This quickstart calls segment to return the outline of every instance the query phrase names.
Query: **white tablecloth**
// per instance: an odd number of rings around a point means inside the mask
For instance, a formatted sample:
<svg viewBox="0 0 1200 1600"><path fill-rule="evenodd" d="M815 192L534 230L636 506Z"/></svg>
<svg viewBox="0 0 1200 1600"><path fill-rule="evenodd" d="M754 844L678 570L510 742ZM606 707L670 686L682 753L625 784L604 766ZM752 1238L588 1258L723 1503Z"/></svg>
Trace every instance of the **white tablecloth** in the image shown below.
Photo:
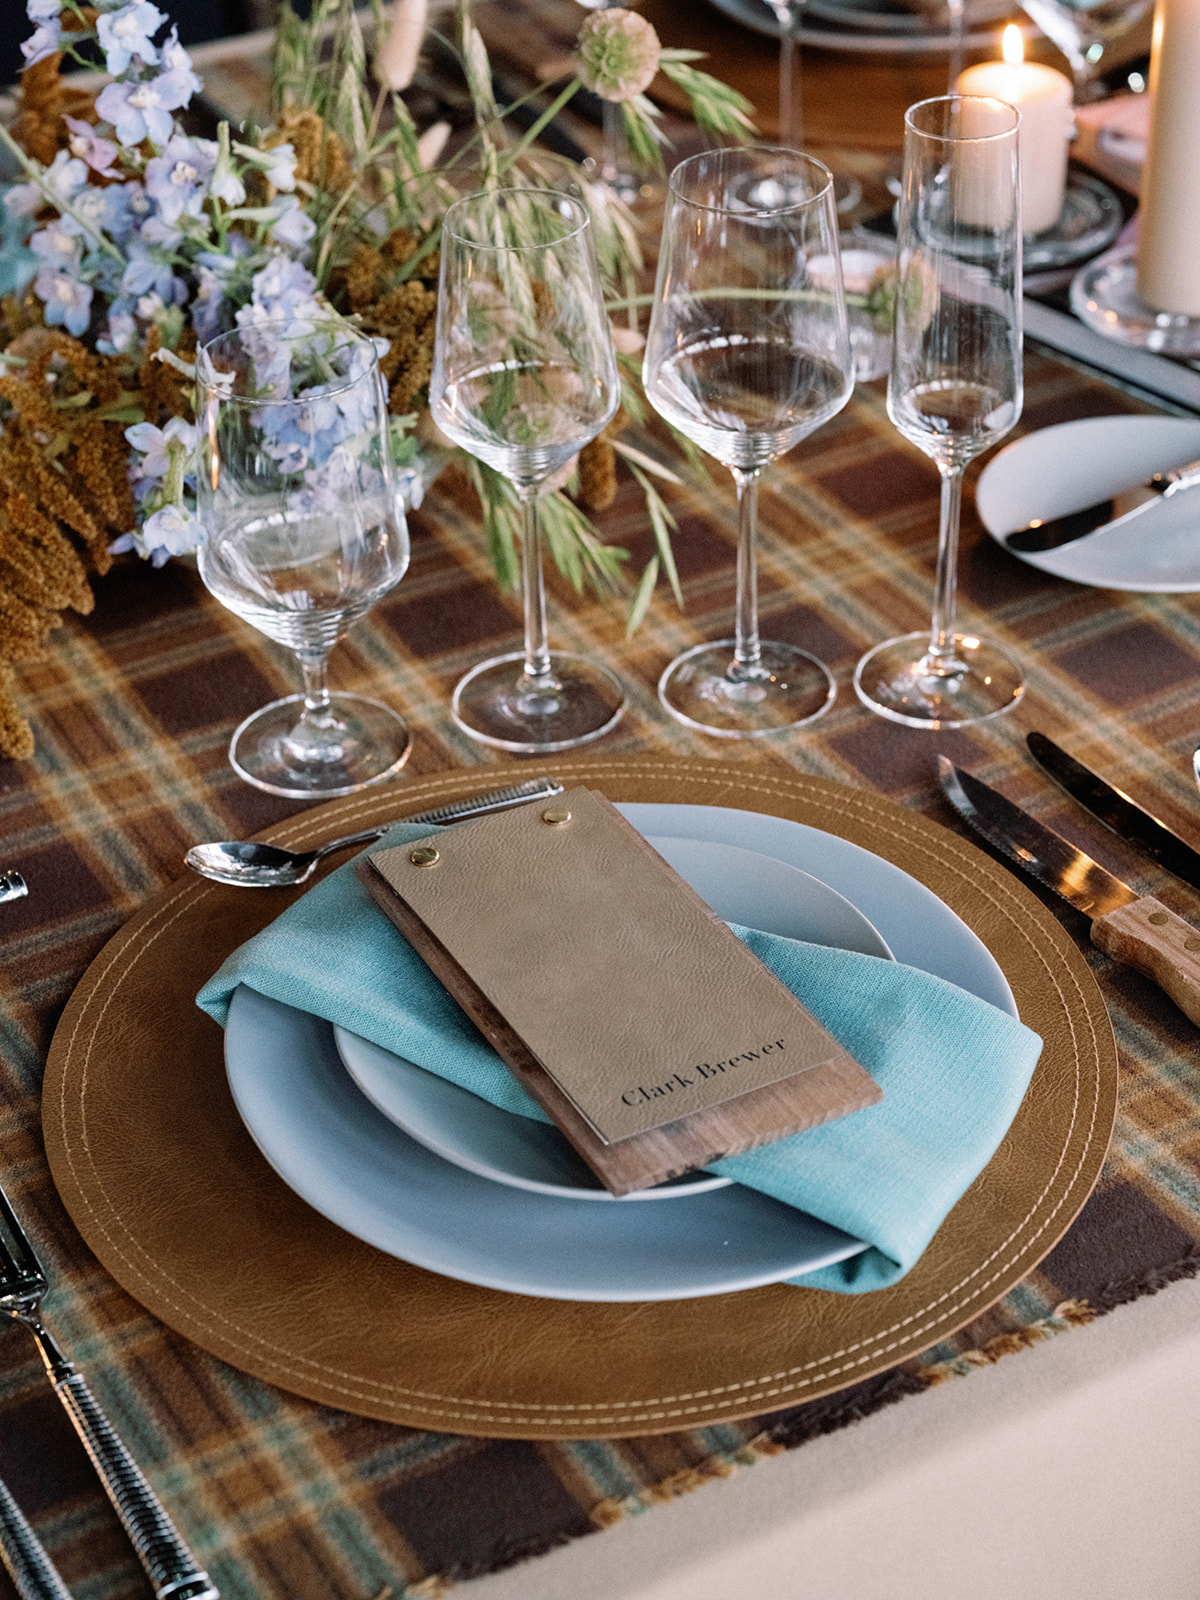
<svg viewBox="0 0 1200 1600"><path fill-rule="evenodd" d="M807 1600L1197 1600L1200 1595L1200 1279L1193 1278L924 1395L911 1397L860 1422L538 1559L468 1585L470 1600Z"/></svg>

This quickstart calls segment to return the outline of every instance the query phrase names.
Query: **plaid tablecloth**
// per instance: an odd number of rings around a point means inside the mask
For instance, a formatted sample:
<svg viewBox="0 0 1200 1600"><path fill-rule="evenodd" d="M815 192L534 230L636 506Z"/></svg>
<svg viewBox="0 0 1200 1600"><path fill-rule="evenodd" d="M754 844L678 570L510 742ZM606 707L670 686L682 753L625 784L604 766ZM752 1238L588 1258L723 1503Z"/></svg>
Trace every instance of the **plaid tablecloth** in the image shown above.
<svg viewBox="0 0 1200 1600"><path fill-rule="evenodd" d="M920 1393L1200 1270L1200 1083L1195 1028L1149 984L1090 949L1081 917L1054 906L1093 964L1113 1012L1123 1063L1122 1099L1108 1167L1086 1208L1040 1269L977 1322L918 1359L826 1399L743 1423L612 1443L511 1443L413 1431L318 1407L244 1376L168 1331L118 1288L81 1243L50 1182L39 1130L42 1065L57 1016L88 963L144 899L177 874L190 842L249 834L297 809L237 782L225 758L231 726L268 699L296 687L290 660L211 601L188 566L121 565L97 585L96 614L59 632L48 659L21 670L21 696L38 738L32 763L0 763L0 864L21 868L31 896L0 910L0 1172L51 1272L47 1317L228 1600L379 1600L437 1596L448 1583L527 1558L905 1398L913 1430L920 1429ZM1040 727L1195 839L1199 831L1190 753L1200 737L1200 597L1120 595L1048 579L999 550L965 514L961 609L1017 651L1028 667L1029 693L1013 715L977 729L935 736L882 723L858 705L849 682L855 660L872 642L928 623L939 489L935 469L896 436L876 384L769 473L761 495L763 632L803 644L835 667L840 689L834 710L811 729L749 747L690 734L661 713L653 687L664 664L687 645L730 632L737 516L728 478L671 493L686 610L662 598L630 641L620 605L582 600L552 581L552 643L603 656L626 676L631 709L603 751L681 753L784 766L874 789L956 827L934 783L934 752L944 751L1070 834L1112 869L1194 918L1195 897L1065 801L1024 755L1024 732ZM407 577L334 653L334 685L382 696L404 711L416 733L413 773L488 765L491 758L450 724L448 698L460 674L485 654L520 644L519 600L496 592L465 478L448 471L412 520L413 562ZM0 1469L79 1597L133 1600L149 1588L24 1335L15 1330L0 1346ZM1022 431L1071 418L1147 408L1105 384L1031 352ZM626 479L602 530L640 565L652 549L639 494ZM239 54L203 66L217 96L261 94L261 64ZM557 39L567 0L536 0L548 40Z"/></svg>
<svg viewBox="0 0 1200 1600"><path fill-rule="evenodd" d="M21 867L31 896L0 911L1 1172L52 1274L48 1317L229 1600L357 1600L438 1593L444 1583L522 1559L853 1419L1087 1320L1200 1268L1200 1141L1196 1029L1148 983L1089 949L1082 919L1062 908L1109 998L1122 1052L1123 1094L1110 1161L1094 1197L1040 1269L956 1339L883 1376L801 1408L733 1425L615 1443L531 1444L422 1433L319 1408L243 1376L166 1330L114 1285L80 1242L48 1179L38 1126L41 1067L57 1015L91 957L149 893L178 873L189 842L248 833L296 809L237 782L225 759L230 726L293 681L288 658L213 603L189 567L123 565L99 584L96 615L59 633L49 659L22 671L22 693L38 738L33 762L0 766L0 864ZM1197 805L1190 755L1200 733L1200 600L1115 594L1048 579L1003 553L966 517L962 609L1019 652L1029 669L1029 694L1012 716L974 730L934 736L882 723L860 708L848 683L855 659L872 642L926 620L936 531L937 475L889 426L877 385L769 474L762 497L762 607L766 632L810 646L837 669L839 700L816 727L754 749L689 734L660 713L653 687L664 662L687 644L727 632L732 604L736 516L729 482L672 493L687 610L662 599L631 642L619 606L582 601L553 584L553 638L616 663L631 687L631 711L605 747L774 763L881 791L954 826L934 787L934 751L943 750L1063 829L1127 879L1194 917L1194 897L1063 799L1024 756L1023 733L1041 727L1195 838ZM412 521L414 561L402 584L335 652L335 682L383 696L403 709L417 732L413 771L427 773L490 760L451 726L446 707L456 677L489 650L518 644L519 604L493 586L466 481L449 471ZM0 1472L15 1490L77 1594L125 1600L148 1590L25 1337L14 1330L0 1348ZM1136 400L1031 353L1024 429L1083 415L1139 409ZM626 485L603 524L606 535L644 558L650 541L636 491Z"/></svg>

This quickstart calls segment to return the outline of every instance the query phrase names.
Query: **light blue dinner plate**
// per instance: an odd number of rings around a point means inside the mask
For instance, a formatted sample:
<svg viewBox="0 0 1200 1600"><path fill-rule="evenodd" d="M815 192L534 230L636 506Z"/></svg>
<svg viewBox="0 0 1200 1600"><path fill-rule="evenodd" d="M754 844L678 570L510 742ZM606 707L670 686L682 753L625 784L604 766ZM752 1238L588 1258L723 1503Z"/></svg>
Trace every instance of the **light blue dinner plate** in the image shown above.
<svg viewBox="0 0 1200 1600"><path fill-rule="evenodd" d="M608 1193L554 1126L511 1113L337 1025L333 1037L346 1069L368 1099L409 1135L448 1160L491 1180L559 1197L623 1203L682 1198L727 1185L731 1179L699 1172L620 1198ZM724 920L805 941L886 958L891 952L867 918L846 898L800 869L731 844L651 835L653 847Z"/></svg>
<svg viewBox="0 0 1200 1600"><path fill-rule="evenodd" d="M455 1166L408 1137L363 1097L341 1066L329 1024L242 988L234 994L226 1034L226 1068L238 1110L264 1155L294 1191L332 1222L388 1253L464 1282L547 1298L611 1302L666 1300L724 1293L790 1278L859 1253L862 1243L771 1199L736 1185L664 1205L596 1205L508 1187ZM862 910L899 960L924 968L1015 1014L1012 992L982 942L934 894L904 872L855 845L805 825L756 813L691 806L627 804L619 808L642 833L734 844L811 872Z"/></svg>

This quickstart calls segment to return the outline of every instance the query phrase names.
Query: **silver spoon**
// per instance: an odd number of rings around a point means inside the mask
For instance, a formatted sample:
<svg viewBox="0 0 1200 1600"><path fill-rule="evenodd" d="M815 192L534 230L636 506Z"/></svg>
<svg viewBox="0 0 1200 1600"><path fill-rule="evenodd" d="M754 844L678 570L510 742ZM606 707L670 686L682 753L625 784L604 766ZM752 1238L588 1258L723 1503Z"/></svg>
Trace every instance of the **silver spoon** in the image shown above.
<svg viewBox="0 0 1200 1600"><path fill-rule="evenodd" d="M539 778L497 790L490 791L333 840L308 851L295 851L266 843L231 841L210 842L192 847L185 856L186 864L200 875L228 885L266 888L295 886L308 880L320 860L331 853L373 842L399 821L432 826L449 823L563 793L563 785L554 778Z"/></svg>

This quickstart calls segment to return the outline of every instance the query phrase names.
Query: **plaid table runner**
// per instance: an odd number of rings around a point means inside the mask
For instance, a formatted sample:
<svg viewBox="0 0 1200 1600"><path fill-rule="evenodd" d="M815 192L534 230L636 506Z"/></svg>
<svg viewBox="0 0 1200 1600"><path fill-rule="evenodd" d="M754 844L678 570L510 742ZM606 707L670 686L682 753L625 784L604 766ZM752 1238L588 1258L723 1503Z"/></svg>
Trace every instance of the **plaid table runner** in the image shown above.
<svg viewBox="0 0 1200 1600"><path fill-rule="evenodd" d="M1200 1178L1194 1028L1146 982L1087 948L1082 918L1060 911L1094 965L1114 1014L1124 1069L1122 1105L1106 1175L1076 1223L1039 1269L978 1322L917 1360L824 1400L744 1423L615 1443L533 1444L430 1434L364 1420L298 1400L228 1368L164 1329L117 1288L81 1244L50 1183L40 1143L38 1098L42 1064L57 1014L92 956L147 895L179 872L182 850L197 838L241 836L296 809L237 782L225 760L230 726L293 681L287 657L210 601L192 570L176 563L159 572L127 564L99 583L96 614L58 634L51 657L22 671L22 695L38 736L34 761L0 767L0 863L21 867L32 893L0 912L3 1101L0 1168L51 1272L48 1317L229 1600L353 1600L437 1594L448 1581L493 1569L577 1536L1086 1320L1200 1268ZM963 609L1020 653L1029 668L1028 697L1008 719L936 738L877 721L856 703L848 678L868 644L926 620L936 528L937 474L890 428L877 384L769 474L762 494L764 631L812 647L837 669L839 701L815 728L754 750L689 734L659 712L653 684L675 651L729 629L737 520L729 483L672 493L687 610L659 601L638 636L626 642L620 606L579 600L556 580L552 596L554 642L602 655L627 676L632 708L606 747L775 763L884 792L953 826L933 782L935 748L982 773L1134 882L1194 916L1192 897L1061 798L1023 755L1023 732L1041 727L1187 832L1197 806L1189 759L1200 732L1200 617L1194 597L1116 595L1048 579L1003 553L967 518L962 567ZM420 773L489 761L450 724L446 707L456 677L486 652L519 643L519 605L492 583L466 481L450 470L412 521L414 561L402 584L334 653L334 681L389 698L412 719ZM122 1599L146 1593L145 1582L24 1337L14 1333L0 1349L0 1465L76 1592ZM1024 427L1139 407L1114 390L1031 354ZM644 558L650 541L636 491L627 485L603 524L607 536Z"/></svg>

